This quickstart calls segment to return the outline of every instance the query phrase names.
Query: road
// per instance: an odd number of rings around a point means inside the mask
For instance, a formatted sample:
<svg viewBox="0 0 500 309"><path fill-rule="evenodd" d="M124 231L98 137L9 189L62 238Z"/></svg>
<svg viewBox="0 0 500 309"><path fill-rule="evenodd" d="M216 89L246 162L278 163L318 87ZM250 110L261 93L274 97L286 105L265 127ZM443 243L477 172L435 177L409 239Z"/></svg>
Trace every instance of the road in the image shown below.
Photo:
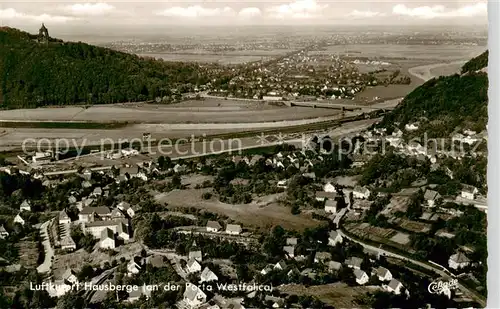
<svg viewBox="0 0 500 309"><path fill-rule="evenodd" d="M40 265L37 268L37 272L40 273L48 273L51 271L53 258L54 258L54 250L51 245L49 236L48 232L48 228L49 224L55 219L53 219L43 223L40 227L40 233L43 240L42 243L45 253L44 262Z"/></svg>
<svg viewBox="0 0 500 309"><path fill-rule="evenodd" d="M401 260L406 261L426 269L431 271L435 273L444 278L450 279L452 277L448 273L438 268L411 258L395 253L388 251L384 249L367 244L361 241L355 239L347 235L339 228L338 233L344 238L348 239L353 242L360 244L364 248L376 252L381 255L396 258ZM458 285L459 289L465 294L469 296L480 304L483 308L486 307L486 301L478 296L477 294L461 284L459 281Z"/></svg>

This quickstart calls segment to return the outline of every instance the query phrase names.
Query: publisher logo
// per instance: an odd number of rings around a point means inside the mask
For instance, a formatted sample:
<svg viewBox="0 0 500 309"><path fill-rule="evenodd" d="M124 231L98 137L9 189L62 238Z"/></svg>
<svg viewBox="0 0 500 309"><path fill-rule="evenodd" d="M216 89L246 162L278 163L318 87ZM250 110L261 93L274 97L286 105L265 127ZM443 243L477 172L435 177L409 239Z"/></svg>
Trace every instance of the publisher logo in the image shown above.
<svg viewBox="0 0 500 309"><path fill-rule="evenodd" d="M434 294L442 294L458 288L458 280L456 279L452 279L449 281L445 281L437 280L429 284L428 289L429 293Z"/></svg>

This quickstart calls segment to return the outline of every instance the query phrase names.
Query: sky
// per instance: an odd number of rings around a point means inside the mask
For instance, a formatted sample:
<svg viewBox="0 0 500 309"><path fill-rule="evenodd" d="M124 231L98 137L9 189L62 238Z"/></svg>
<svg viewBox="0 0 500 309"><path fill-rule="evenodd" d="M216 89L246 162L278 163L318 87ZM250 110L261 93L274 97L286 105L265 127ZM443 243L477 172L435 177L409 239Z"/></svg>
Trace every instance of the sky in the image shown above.
<svg viewBox="0 0 500 309"><path fill-rule="evenodd" d="M5 1L0 0L0 25L15 27L35 33L42 22L51 30L56 32L87 31L99 31L127 29L157 29L177 27L184 27L258 25L383 25L487 25L487 0L466 1L438 0L432 1L400 0L381 0L377 1L359 0L328 0L290 0L274 1L254 0L250 1L236 0L225 0L185 1L187 0L129 1L52 1L30 0Z"/></svg>

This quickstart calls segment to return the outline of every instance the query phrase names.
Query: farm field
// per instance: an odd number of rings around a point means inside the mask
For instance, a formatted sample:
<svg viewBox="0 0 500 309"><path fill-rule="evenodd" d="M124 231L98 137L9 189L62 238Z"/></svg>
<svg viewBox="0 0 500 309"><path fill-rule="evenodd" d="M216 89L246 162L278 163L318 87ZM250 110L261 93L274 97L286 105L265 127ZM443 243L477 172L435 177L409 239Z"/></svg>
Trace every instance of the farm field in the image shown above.
<svg viewBox="0 0 500 309"><path fill-rule="evenodd" d="M312 227L317 226L318 222L310 217L302 214L298 215L292 215L289 208L280 205L275 200L277 196L262 197L255 200L249 204L233 205L220 202L214 198L210 200L203 200L201 197L203 192L209 191L212 189L190 189L186 190L175 190L165 194L159 194L154 197L160 203L168 203L168 208L193 207L225 215L234 220L243 224L245 227L250 226L263 229L269 229L278 224L287 229L299 230L300 231L308 227Z"/></svg>
<svg viewBox="0 0 500 309"><path fill-rule="evenodd" d="M284 285L277 288L281 291L279 292L298 295L313 295L323 302L336 308L359 308L359 304L356 302L356 298L360 297L369 292L373 292L382 289L378 286L358 286L352 287L342 283L331 284L312 286L307 286L294 284L288 285Z"/></svg>
<svg viewBox="0 0 500 309"><path fill-rule="evenodd" d="M129 104L97 105L89 108L79 107L44 108L12 110L6 110L0 111L0 120L7 121L51 121L117 123L167 123L171 124L190 123L236 123L269 122L315 118L335 115L339 114L339 110L331 109L316 109L304 107L292 107L278 106L255 102L250 103L227 100L207 99L207 100L168 105L146 104L147 103Z"/></svg>
<svg viewBox="0 0 500 309"><path fill-rule="evenodd" d="M345 45L336 45L328 46L325 51L317 51L313 53L326 54L339 54L340 56L357 57L361 58L366 57L374 59L387 59L394 58L399 59L403 58L410 59L415 59L438 62L441 61L448 61L469 59L478 55L485 51L488 47L484 46L468 46L446 45L407 45L385 44L347 44Z"/></svg>

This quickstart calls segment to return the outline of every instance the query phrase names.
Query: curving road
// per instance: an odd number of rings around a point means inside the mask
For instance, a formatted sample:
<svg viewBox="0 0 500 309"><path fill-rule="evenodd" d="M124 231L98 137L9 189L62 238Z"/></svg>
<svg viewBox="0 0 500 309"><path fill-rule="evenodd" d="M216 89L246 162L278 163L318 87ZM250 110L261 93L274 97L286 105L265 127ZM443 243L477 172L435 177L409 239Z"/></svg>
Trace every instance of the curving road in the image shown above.
<svg viewBox="0 0 500 309"><path fill-rule="evenodd" d="M342 237L348 239L353 242L360 244L364 248L376 252L381 255L396 258L401 260L406 261L431 271L445 278L451 278L451 276L447 273L441 269L429 265L414 259L398 254L367 244L359 240L357 240L345 234L339 226L338 232ZM458 282L458 286L461 291L468 295L473 299L479 303L483 308L486 307L486 301L482 297L478 296L475 292L464 286Z"/></svg>

